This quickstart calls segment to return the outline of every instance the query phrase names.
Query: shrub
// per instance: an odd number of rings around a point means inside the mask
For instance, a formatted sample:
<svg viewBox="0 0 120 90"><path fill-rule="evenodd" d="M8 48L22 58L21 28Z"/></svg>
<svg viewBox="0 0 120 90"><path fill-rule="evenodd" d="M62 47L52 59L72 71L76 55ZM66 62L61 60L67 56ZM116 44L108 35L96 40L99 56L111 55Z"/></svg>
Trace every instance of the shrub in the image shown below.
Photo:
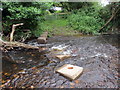
<svg viewBox="0 0 120 90"><path fill-rule="evenodd" d="M25 24L22 26L17 27L16 31L16 35L17 33L19 37L20 35L24 34L22 30L24 29L28 29L31 31L29 31L31 35L29 35L34 37L38 36L38 33L39 35L42 31L39 25L41 24L39 23L45 21L44 20L44 15L46 11L46 9L49 9L51 7L52 3L34 2L5 2L1 3L3 4L3 30L4 30L3 32L9 35L9 34L11 31L12 24L21 23L21 22ZM39 21L41 22L38 23L38 21ZM17 40L17 35L16 38ZM17 30L18 29L20 30Z"/></svg>
<svg viewBox="0 0 120 90"><path fill-rule="evenodd" d="M94 7L88 8L84 7L86 8L83 8L79 10L75 13L72 13L68 18L69 25L74 28L74 29L79 31L85 34L97 34L99 30L102 26L103 24L104 26L104 21L100 16L98 10L97 11Z"/></svg>

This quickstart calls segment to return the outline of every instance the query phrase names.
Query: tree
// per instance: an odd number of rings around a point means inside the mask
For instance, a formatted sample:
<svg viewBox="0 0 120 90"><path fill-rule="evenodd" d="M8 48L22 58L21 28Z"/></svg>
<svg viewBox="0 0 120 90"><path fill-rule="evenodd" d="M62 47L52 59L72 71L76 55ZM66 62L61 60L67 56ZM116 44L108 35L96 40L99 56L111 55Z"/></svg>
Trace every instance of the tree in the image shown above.
<svg viewBox="0 0 120 90"><path fill-rule="evenodd" d="M120 28L119 26L120 24L119 17L120 19L120 3L118 2L112 2L104 8L102 10L100 13L102 18L106 21L105 25L104 25L100 28L100 32L102 32L107 28L115 30L113 29L117 28Z"/></svg>
<svg viewBox="0 0 120 90"><path fill-rule="evenodd" d="M24 32L20 30L23 29L29 29L29 32L32 33L30 34L34 36L34 31L39 29L37 28L38 24L38 21L41 21L41 23L44 19L44 15L47 9L52 8L50 7L54 4L51 2L52 3L46 2L47 3L39 2L2 2L3 9L2 13L3 11L2 15L3 13L2 17L3 15L2 19L3 17L3 31L5 35L9 35L9 34L11 30L12 24L20 23L24 23L25 24L17 29L19 30L16 30L17 35L16 36L24 35Z"/></svg>

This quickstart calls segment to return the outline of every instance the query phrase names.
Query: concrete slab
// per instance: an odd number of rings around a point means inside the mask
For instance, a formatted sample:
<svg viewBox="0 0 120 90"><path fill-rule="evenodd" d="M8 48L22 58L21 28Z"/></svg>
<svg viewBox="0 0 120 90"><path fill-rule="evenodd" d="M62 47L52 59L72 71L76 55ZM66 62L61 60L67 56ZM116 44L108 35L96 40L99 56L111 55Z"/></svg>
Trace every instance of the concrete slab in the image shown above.
<svg viewBox="0 0 120 90"><path fill-rule="evenodd" d="M71 57L71 55L56 55L57 58L61 60Z"/></svg>
<svg viewBox="0 0 120 90"><path fill-rule="evenodd" d="M83 67L76 66L74 65L66 64L56 70L56 72L57 72L71 80L75 80L77 78L81 75L83 71Z"/></svg>

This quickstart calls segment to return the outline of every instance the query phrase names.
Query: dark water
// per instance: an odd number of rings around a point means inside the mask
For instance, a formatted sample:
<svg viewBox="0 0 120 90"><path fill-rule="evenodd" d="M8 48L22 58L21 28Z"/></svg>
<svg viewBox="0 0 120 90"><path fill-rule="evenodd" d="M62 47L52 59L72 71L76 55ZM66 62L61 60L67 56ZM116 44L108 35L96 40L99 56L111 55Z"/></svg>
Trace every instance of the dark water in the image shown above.
<svg viewBox="0 0 120 90"><path fill-rule="evenodd" d="M106 42L107 42L113 46L114 46L119 49L120 47L120 34L114 34L110 35L104 35L102 36Z"/></svg>
<svg viewBox="0 0 120 90"><path fill-rule="evenodd" d="M117 82L115 81L116 77L110 73L115 73L118 71L116 70L112 71L114 72L109 71L111 72L108 71L115 68L117 68L117 65L110 65L110 63L118 61L117 60L117 55L120 45L119 39L120 35L119 34L115 35L114 34L112 35L92 36L55 36L48 39L48 43L46 46L47 48L51 48L52 46L56 46L62 44L69 45L72 47L67 49L72 49L77 51L77 53L76 53L78 56L74 58L71 58L65 61L61 61L61 62L56 59L50 58L51 54L47 52L42 53L38 51L32 50L16 50L18 49L8 52L7 54L3 54L3 61L2 59L3 65L3 80L11 79L10 77L14 74L22 70L26 70L32 67L39 65L43 66L44 69L44 66L49 66L52 64L49 64L49 60L56 60L54 61L58 63L53 64L54 68L56 68L66 63L74 64L84 67L85 69L85 71L82 77L81 81L83 81L84 82L79 85L83 85L80 87L92 87L92 83L93 85L93 87L99 87L99 83L96 81L103 80L101 83L104 84L108 84L108 87L117 87ZM114 77L109 80L114 80L109 83L104 83L108 81L106 81L107 79L101 77L100 74L104 75L103 76L108 74L109 77L109 78ZM30 41L29 44L38 45L40 45L35 41ZM52 84L47 85L50 87L56 87L60 86L60 83L59 84L59 85L52 86ZM69 81L65 81L65 85L66 84L70 82ZM48 76L43 76L43 80ZM71 86L67 85L63 87L69 87ZM102 87L107 87L107 85L105 86L103 85ZM40 87L38 84L36 87ZM44 85L43 85L43 87L48 87ZM77 85L73 87L79 87ZM65 80L61 81L59 82L64 82L64 81ZM48 70L48 74L50 74L49 72ZM56 79L55 82L56 83L57 83ZM116 61L112 60L115 59ZM111 75L110 77L109 74L110 74ZM56 77L55 75L54 79ZM43 84L42 81L41 84ZM111 61L108 60L110 59ZM88 69L85 68L90 68ZM87 72L90 71L92 72ZM31 80L30 77L29 79ZM22 83L22 78L21 81ZM113 82L115 83L110 83ZM93 82L94 80L95 82ZM96 83L95 85L94 83ZM8 60L9 59L11 60ZM105 64L107 65L104 65ZM106 70L103 70L104 69ZM107 73L104 73L105 72Z"/></svg>
<svg viewBox="0 0 120 90"><path fill-rule="evenodd" d="M48 61L47 57L42 53L38 51L34 50L12 50L14 51L10 51L4 54L3 52L2 57L2 63L3 75L3 79L10 79L10 76L22 70L24 70L28 69L37 65L42 65L40 66L45 65L46 65Z"/></svg>

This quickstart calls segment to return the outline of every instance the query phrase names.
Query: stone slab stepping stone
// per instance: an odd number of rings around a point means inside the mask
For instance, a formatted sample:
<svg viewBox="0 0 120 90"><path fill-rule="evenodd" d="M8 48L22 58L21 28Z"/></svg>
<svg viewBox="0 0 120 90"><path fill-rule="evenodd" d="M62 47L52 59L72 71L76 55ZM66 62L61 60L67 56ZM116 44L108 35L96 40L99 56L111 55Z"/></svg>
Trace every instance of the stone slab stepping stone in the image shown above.
<svg viewBox="0 0 120 90"><path fill-rule="evenodd" d="M45 32L42 34L41 35L37 40L37 42L43 44L47 43L47 40L48 32Z"/></svg>
<svg viewBox="0 0 120 90"><path fill-rule="evenodd" d="M71 57L71 55L56 55L57 58L61 60Z"/></svg>
<svg viewBox="0 0 120 90"><path fill-rule="evenodd" d="M77 78L81 75L83 71L83 67L76 66L74 65L66 64L56 70L56 72L57 72L71 80L75 80Z"/></svg>

